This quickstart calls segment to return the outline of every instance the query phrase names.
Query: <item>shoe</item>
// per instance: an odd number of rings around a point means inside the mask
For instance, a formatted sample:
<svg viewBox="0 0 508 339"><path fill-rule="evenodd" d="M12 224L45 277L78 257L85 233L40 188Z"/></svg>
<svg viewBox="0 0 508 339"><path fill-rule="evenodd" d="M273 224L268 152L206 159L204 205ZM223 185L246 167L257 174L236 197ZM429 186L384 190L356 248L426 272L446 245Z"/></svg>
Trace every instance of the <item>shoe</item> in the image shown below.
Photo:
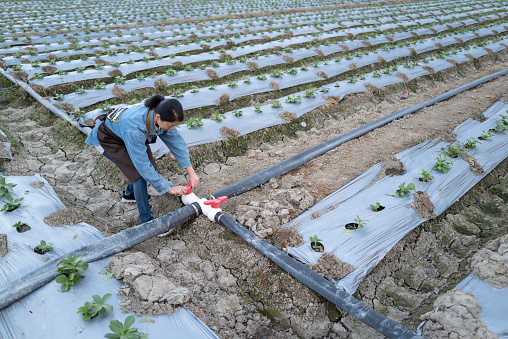
<svg viewBox="0 0 508 339"><path fill-rule="evenodd" d="M125 191L124 190L122 197L122 202L127 203L135 203L136 201L135 196L134 198L134 193L133 193L130 195L129 196L125 195ZM152 197L150 196L152 195L148 195L148 201L150 201Z"/></svg>

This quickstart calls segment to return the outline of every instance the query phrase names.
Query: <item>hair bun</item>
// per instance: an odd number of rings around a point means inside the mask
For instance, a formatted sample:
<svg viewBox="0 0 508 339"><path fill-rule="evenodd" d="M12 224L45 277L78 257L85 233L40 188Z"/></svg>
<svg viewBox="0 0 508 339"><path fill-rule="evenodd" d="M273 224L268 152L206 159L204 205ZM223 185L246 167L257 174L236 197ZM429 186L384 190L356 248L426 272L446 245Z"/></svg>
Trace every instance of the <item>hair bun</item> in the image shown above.
<svg viewBox="0 0 508 339"><path fill-rule="evenodd" d="M161 102L165 99L165 97L161 95L157 94L146 100L145 101L145 106L151 109L153 109Z"/></svg>

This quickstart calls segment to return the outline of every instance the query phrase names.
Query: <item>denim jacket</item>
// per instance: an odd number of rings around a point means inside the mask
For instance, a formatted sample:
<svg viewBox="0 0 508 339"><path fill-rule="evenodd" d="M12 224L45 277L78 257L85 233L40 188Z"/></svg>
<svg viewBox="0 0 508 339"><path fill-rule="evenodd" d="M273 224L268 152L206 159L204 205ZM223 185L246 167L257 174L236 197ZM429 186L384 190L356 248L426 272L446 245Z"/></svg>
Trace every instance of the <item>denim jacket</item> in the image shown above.
<svg viewBox="0 0 508 339"><path fill-rule="evenodd" d="M187 145L176 129L165 131L159 128L156 132L156 127L154 121L154 110L152 110L150 119L151 123L149 137L147 138L146 117L149 109L145 106L141 104L130 106L119 115L116 123L106 118L104 121L109 129L124 141L128 153L135 167L143 178L149 182L160 195L166 192L170 189L169 183L158 173L149 161L146 151L145 142L148 139L150 142L156 135L160 138L173 154L178 162L180 168L183 169L191 166ZM99 125L104 122L98 122L90 133L85 142L94 147L100 144L97 138L97 132Z"/></svg>

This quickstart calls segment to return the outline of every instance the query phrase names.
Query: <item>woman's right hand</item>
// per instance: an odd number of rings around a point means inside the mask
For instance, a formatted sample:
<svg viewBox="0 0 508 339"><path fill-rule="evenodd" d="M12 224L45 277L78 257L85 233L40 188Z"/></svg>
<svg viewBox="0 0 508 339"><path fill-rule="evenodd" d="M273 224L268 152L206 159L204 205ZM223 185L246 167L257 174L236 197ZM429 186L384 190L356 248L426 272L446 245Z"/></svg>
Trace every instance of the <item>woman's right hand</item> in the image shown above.
<svg viewBox="0 0 508 339"><path fill-rule="evenodd" d="M179 196L183 195L187 193L187 188L184 186L174 186L176 187L171 187L168 192L169 193L174 195Z"/></svg>

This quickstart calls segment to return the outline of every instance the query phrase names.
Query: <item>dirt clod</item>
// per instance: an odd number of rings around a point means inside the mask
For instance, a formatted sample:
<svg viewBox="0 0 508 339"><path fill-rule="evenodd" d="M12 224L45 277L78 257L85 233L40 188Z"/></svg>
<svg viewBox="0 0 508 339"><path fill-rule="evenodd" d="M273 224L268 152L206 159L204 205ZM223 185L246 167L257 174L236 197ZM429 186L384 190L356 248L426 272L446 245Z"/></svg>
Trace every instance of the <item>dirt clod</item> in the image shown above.
<svg viewBox="0 0 508 339"><path fill-rule="evenodd" d="M508 235L503 236L503 237L493 240L486 244L486 247L481 249L473 256L471 265L473 274L487 282L494 287L500 289L505 288L508 284Z"/></svg>
<svg viewBox="0 0 508 339"><path fill-rule="evenodd" d="M94 62L97 64L108 65L111 63L105 60L100 58L96 58L95 60L94 58Z"/></svg>
<svg viewBox="0 0 508 339"><path fill-rule="evenodd" d="M220 130L221 135L225 138L229 140L229 139L233 139L238 137L239 135L239 131L228 127L226 126L222 126Z"/></svg>
<svg viewBox="0 0 508 339"><path fill-rule="evenodd" d="M48 74L52 74L56 72L57 70L57 68L53 66L49 65L46 65L42 67L43 71Z"/></svg>
<svg viewBox="0 0 508 339"><path fill-rule="evenodd" d="M324 72L323 71L319 71L317 74L319 78L320 77L324 79L328 79L328 75Z"/></svg>
<svg viewBox="0 0 508 339"><path fill-rule="evenodd" d="M473 294L454 289L444 295L437 298L434 303L435 309L421 316L420 320L426 320L422 333L425 338L433 339L442 338L472 338L498 339L497 335L489 331L483 321L478 319L482 314L480 305Z"/></svg>
<svg viewBox="0 0 508 339"><path fill-rule="evenodd" d="M121 97L125 95L127 95L126 94L125 90L117 85L115 85L112 90L112 94L116 96L117 97Z"/></svg>
<svg viewBox="0 0 508 339"><path fill-rule="evenodd" d="M314 49L314 50L318 55L319 57L323 57L325 56L323 52L322 51L318 49Z"/></svg>
<svg viewBox="0 0 508 339"><path fill-rule="evenodd" d="M414 193L414 205L418 216L424 219L432 219L436 217L437 215L433 212L434 208L434 206L430 199L430 198L427 192L422 191L418 191Z"/></svg>
<svg viewBox="0 0 508 339"><path fill-rule="evenodd" d="M122 76L122 72L118 69L115 69L110 71L109 70L108 75L113 78L120 76Z"/></svg>
<svg viewBox="0 0 508 339"><path fill-rule="evenodd" d="M218 75L216 71L212 69L208 68L206 71L206 74L212 79L218 79Z"/></svg>
<svg viewBox="0 0 508 339"><path fill-rule="evenodd" d="M75 110L74 106L68 103L62 103L56 102L58 103L54 103L54 106L59 109L65 112L71 113L75 112Z"/></svg>
<svg viewBox="0 0 508 339"><path fill-rule="evenodd" d="M252 70L254 71L259 69L259 67L257 63L253 62L247 62L247 66Z"/></svg>
<svg viewBox="0 0 508 339"><path fill-rule="evenodd" d="M166 88L168 85L166 81L164 79L160 78L155 80L155 86L157 89Z"/></svg>
<svg viewBox="0 0 508 339"><path fill-rule="evenodd" d="M45 183L42 181L34 181L36 182L31 182L30 185L35 188L38 188L39 189L43 187Z"/></svg>
<svg viewBox="0 0 508 339"><path fill-rule="evenodd" d="M465 152L462 152L461 154L461 158L468 162L470 166L470 169L475 175L480 176L484 175L486 173L485 172L482 167L476 160L473 156Z"/></svg>
<svg viewBox="0 0 508 339"><path fill-rule="evenodd" d="M24 82L26 82L28 78L28 74L26 72L20 71L16 71L12 72L9 72L9 74L15 77Z"/></svg>
<svg viewBox="0 0 508 339"><path fill-rule="evenodd" d="M404 165L401 160L396 157L392 155L384 160L382 165L382 169L381 174L382 172L385 176L394 175L401 175L405 173L406 169Z"/></svg>
<svg viewBox="0 0 508 339"><path fill-rule="evenodd" d="M329 280L339 280L343 278L350 273L354 271L354 267L348 263L342 262L333 254L329 253L325 253L318 261L317 264L311 266L312 269L324 277Z"/></svg>
<svg viewBox="0 0 508 339"><path fill-rule="evenodd" d="M44 218L44 222L52 226L71 226L84 220L84 216L81 210L73 208L64 208L49 215Z"/></svg>
<svg viewBox="0 0 508 339"><path fill-rule="evenodd" d="M432 67L428 66L423 66L422 68L429 72L430 74L434 74L436 73L434 69Z"/></svg>
<svg viewBox="0 0 508 339"><path fill-rule="evenodd" d="M279 114L281 115L278 115L288 123L296 120L297 118L296 114L292 112L286 111L283 112Z"/></svg>
<svg viewBox="0 0 508 339"><path fill-rule="evenodd" d="M225 93L221 95L219 99L219 105L221 105L229 103L229 94Z"/></svg>
<svg viewBox="0 0 508 339"><path fill-rule="evenodd" d="M283 58L283 60L289 63L293 63L294 62L294 58L290 57L287 55L286 54Z"/></svg>
<svg viewBox="0 0 508 339"><path fill-rule="evenodd" d="M399 72L394 76L401 78L405 82L409 82L410 80L408 76L404 73L403 72Z"/></svg>
<svg viewBox="0 0 508 339"><path fill-rule="evenodd" d="M273 90L279 90L279 84L277 82L273 81L271 81L270 86Z"/></svg>
<svg viewBox="0 0 508 339"><path fill-rule="evenodd" d="M4 257L8 252L7 239L7 238L6 234L0 234L0 258Z"/></svg>
<svg viewBox="0 0 508 339"><path fill-rule="evenodd" d="M290 227L276 227L271 236L266 240L276 247L282 250L286 248L286 242L288 247L297 247L303 244L303 235L297 232L297 226Z"/></svg>

